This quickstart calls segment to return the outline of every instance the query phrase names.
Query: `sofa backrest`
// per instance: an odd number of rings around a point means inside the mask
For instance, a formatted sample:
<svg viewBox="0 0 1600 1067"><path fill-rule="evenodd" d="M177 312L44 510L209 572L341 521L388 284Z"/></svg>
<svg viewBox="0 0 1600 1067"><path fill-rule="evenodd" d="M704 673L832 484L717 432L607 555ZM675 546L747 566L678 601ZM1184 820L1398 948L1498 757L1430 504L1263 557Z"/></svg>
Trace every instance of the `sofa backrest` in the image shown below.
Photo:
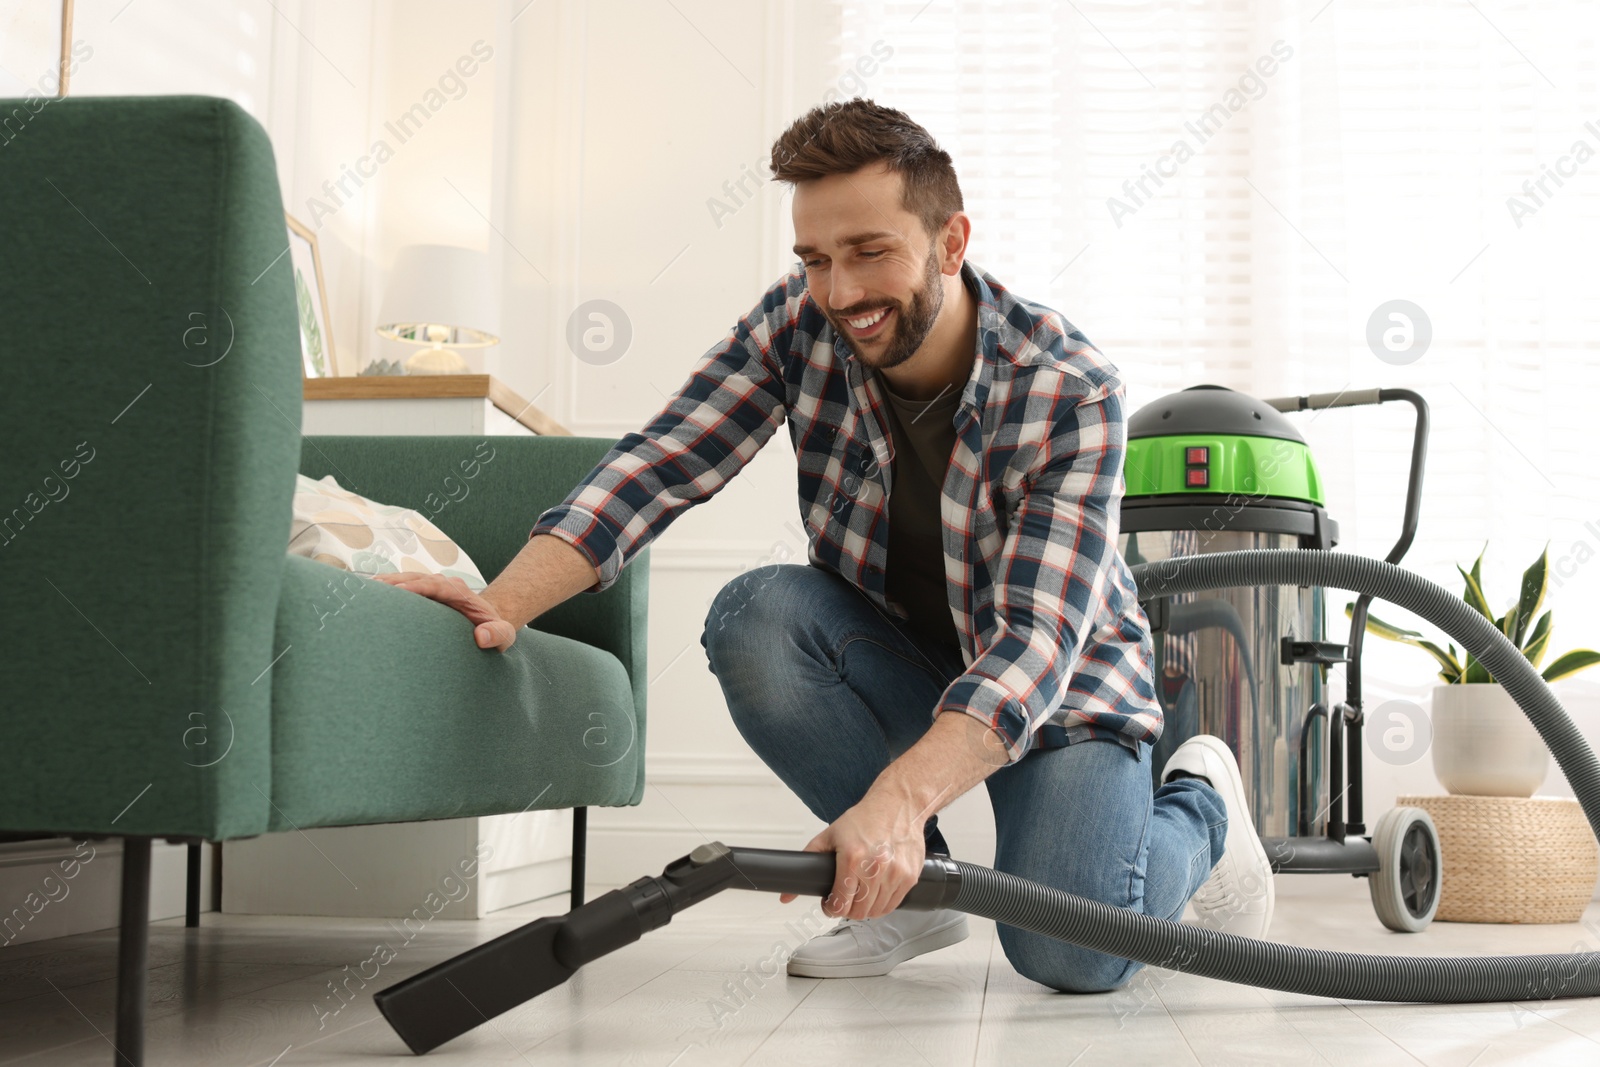
<svg viewBox="0 0 1600 1067"><path fill-rule="evenodd" d="M270 781L268 736L273 630L300 438L300 353L287 233L271 145L262 126L231 102L201 96L0 101L0 435L0 563L8 604L0 619L0 829L236 836L264 828L269 801L251 785Z"/></svg>

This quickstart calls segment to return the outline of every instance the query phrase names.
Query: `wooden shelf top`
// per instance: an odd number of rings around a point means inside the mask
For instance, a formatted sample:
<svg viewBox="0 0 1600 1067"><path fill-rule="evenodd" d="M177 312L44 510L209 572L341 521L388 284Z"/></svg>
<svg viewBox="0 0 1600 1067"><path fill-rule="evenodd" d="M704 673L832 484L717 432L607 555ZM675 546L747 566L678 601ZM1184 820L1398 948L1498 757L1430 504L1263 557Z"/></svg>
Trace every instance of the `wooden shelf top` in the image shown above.
<svg viewBox="0 0 1600 1067"><path fill-rule="evenodd" d="M569 430L490 374L463 374L459 375L376 375L303 379L304 400L433 399L486 398L507 415L534 432L541 435L572 436Z"/></svg>

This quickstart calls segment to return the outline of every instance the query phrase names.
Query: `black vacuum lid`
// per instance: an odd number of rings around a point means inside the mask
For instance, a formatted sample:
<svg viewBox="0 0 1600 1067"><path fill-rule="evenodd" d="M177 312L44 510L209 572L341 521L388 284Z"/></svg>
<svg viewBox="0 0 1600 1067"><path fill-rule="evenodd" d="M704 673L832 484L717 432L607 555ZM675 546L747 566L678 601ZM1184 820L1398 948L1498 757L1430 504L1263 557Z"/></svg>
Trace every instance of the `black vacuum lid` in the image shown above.
<svg viewBox="0 0 1600 1067"><path fill-rule="evenodd" d="M1128 439L1184 435L1233 435L1277 438L1304 443L1304 438L1284 415L1261 400L1219 385L1197 385L1161 398L1143 407L1131 415L1128 421Z"/></svg>

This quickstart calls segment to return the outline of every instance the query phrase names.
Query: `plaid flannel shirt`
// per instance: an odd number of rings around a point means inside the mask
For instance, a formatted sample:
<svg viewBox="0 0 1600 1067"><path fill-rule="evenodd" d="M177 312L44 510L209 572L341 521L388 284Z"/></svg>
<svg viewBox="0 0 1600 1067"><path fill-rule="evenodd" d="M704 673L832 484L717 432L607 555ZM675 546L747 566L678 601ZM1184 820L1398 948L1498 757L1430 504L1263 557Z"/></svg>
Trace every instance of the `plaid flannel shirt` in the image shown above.
<svg viewBox="0 0 1600 1067"><path fill-rule="evenodd" d="M975 716L1002 735L1012 763L1039 747L1104 736L1134 749L1161 736L1162 716L1152 683L1152 639L1128 568L1117 547L1126 434L1122 386L1114 367L1058 312L1013 296L992 277L968 262L961 275L979 303L976 358L953 421L958 436L941 494L947 596L960 638L966 669L948 685L932 715L954 710ZM710 498L747 463L786 420L797 458L799 498L810 563L843 576L883 610L905 617L886 597L888 495L892 491L893 443L886 432L886 401L875 372L856 359L811 298L802 270L780 279L722 341L706 352L686 382L641 432L625 435L563 503L541 514L530 535L551 534L574 546L595 566L601 591L615 581L623 566L686 509Z"/></svg>

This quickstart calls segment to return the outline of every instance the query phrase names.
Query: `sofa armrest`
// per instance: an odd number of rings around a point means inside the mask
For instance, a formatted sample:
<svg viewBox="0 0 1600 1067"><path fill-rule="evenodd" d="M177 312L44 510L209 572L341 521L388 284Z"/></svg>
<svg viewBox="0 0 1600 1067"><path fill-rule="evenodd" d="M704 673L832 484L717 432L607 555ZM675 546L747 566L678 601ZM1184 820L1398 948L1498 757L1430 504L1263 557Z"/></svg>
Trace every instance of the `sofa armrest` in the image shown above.
<svg viewBox="0 0 1600 1067"><path fill-rule="evenodd" d="M331 474L345 488L382 503L412 508L434 522L472 558L486 578L492 581L522 548L540 512L558 503L594 466L614 442L596 437L315 435L304 438L300 472L316 479ZM616 584L600 594L581 594L534 620L532 627L606 650L623 662L633 687L636 736L604 741L643 749L647 691L646 634L649 559L647 550L626 568ZM632 804L643 797L643 761Z"/></svg>

